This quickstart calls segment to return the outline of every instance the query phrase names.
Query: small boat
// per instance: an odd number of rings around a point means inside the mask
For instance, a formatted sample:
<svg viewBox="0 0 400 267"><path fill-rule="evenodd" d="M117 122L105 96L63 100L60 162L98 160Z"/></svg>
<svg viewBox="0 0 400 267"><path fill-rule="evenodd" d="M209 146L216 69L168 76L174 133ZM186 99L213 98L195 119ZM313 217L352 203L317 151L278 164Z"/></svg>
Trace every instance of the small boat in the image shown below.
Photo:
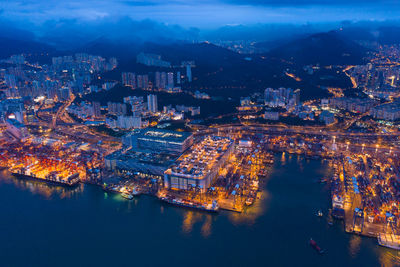
<svg viewBox="0 0 400 267"><path fill-rule="evenodd" d="M121 192L121 196L126 199L131 200L133 199L133 195L128 193L124 193L126 192L122 193Z"/></svg>
<svg viewBox="0 0 400 267"><path fill-rule="evenodd" d="M322 217L323 215L322 211L320 210L318 210L318 212L316 214L317 217Z"/></svg>
<svg viewBox="0 0 400 267"><path fill-rule="evenodd" d="M311 237L309 242L310 246L314 249L320 254L324 253L324 251L317 245L316 241L314 241Z"/></svg>
<svg viewBox="0 0 400 267"><path fill-rule="evenodd" d="M248 206L252 205L254 202L254 198L253 197L249 197L248 199L247 197L245 204Z"/></svg>

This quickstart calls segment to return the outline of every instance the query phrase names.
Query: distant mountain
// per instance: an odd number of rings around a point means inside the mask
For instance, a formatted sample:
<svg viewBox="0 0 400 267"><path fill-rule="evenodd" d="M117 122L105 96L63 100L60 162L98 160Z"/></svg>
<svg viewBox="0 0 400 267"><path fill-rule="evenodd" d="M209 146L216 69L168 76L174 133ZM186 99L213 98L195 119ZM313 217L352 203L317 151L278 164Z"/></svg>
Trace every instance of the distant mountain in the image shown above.
<svg viewBox="0 0 400 267"><path fill-rule="evenodd" d="M254 46L262 51L263 51L267 52L287 44L290 42L309 36L309 34L296 34L298 35L294 35L286 36L286 37L275 40L267 41L256 42L254 45Z"/></svg>
<svg viewBox="0 0 400 267"><path fill-rule="evenodd" d="M223 48L207 42L199 43L192 43L177 42L166 45L147 43L143 46L143 52L152 53L161 55L163 59L171 62L176 65L180 64L183 61L191 60L195 61L196 65L207 66L222 67L228 65L242 62L244 60L244 56L225 48Z"/></svg>
<svg viewBox="0 0 400 267"><path fill-rule="evenodd" d="M361 64L366 54L367 50L353 41L345 38L336 32L332 31L331 32L314 34L310 36L293 41L272 50L266 55L270 57L282 59L294 63L292 64L306 65L310 64L333 65Z"/></svg>
<svg viewBox="0 0 400 267"><path fill-rule="evenodd" d="M373 24L371 25L355 26L351 25L348 27L343 27L340 31L336 32L343 38L350 39L350 40L367 42L377 42L380 44L385 45L400 44L400 27L391 25L378 26Z"/></svg>
<svg viewBox="0 0 400 267"><path fill-rule="evenodd" d="M36 37L34 33L30 31L16 27L15 27L13 23L6 21L3 19L1 19L1 15L0 16L0 38L6 38L14 40L20 40L31 41L35 40ZM1 14L1 10L0 13Z"/></svg>
<svg viewBox="0 0 400 267"><path fill-rule="evenodd" d="M305 35L305 34L309 35L315 33L325 31L333 28L328 26L328 28L317 25L308 24L300 25L280 23L274 24L266 24L258 23L260 24L244 25L241 24L237 25L226 25L214 30L205 30L200 32L201 37L206 40L219 41L241 41L245 40L251 42L272 42L283 39L296 39L296 36Z"/></svg>
<svg viewBox="0 0 400 267"><path fill-rule="evenodd" d="M213 96L217 97L238 99L242 96L247 96L255 92L262 92L267 87L272 87L276 88L281 87L300 88L302 91L302 99L308 99L316 97L325 97L328 93L320 88L321 80L316 78L313 80L307 76L300 82L288 77L285 73L287 66L283 61L269 57L265 57L258 55L244 55L215 45L207 42L201 43L195 43L179 42L159 44L151 43L133 44L130 46L125 43L117 43L99 40L85 47L84 51L105 56L120 55L120 64L116 69L103 75L105 79L116 80L121 80L121 72L128 71L134 72L137 74L149 74L151 79L154 71L171 71L175 72L180 71L184 74L186 70L179 67L182 61L195 61L195 67L191 70L194 78L192 83L183 85L185 90L193 91L197 90L204 91ZM151 67L136 63L136 56L139 52L150 53L161 55L162 59L171 62L174 67L171 69L167 68ZM326 86L329 86L330 81L324 80ZM329 72L325 75L334 75Z"/></svg>
<svg viewBox="0 0 400 267"><path fill-rule="evenodd" d="M123 41L113 40L105 37L101 37L89 42L78 48L73 51L78 52L84 52L92 54L101 55L107 57L115 56L121 60L131 60L136 57L136 56L140 51L142 44L141 42L129 41L125 40Z"/></svg>
<svg viewBox="0 0 400 267"><path fill-rule="evenodd" d="M391 26L387 26L385 27L380 27L377 31L378 36L377 38L379 43L381 44L385 44L389 45L394 44L400 44L400 27Z"/></svg>
<svg viewBox="0 0 400 267"><path fill-rule="evenodd" d="M54 48L46 44L30 40L22 40L12 39L4 37L0 37L0 58L6 58L12 55L17 54L25 53L26 54L30 53L31 54L38 54L43 53L54 52L55 50Z"/></svg>
<svg viewBox="0 0 400 267"><path fill-rule="evenodd" d="M135 43L131 44L107 42L97 42L79 50L107 56L117 56L121 60L117 71L135 71L139 73L154 72L163 68L158 67L151 67L136 63L136 55L142 52L160 55L163 60L171 62L173 66L180 66L182 61L194 61L197 70L203 70L206 72L214 72L221 68L230 68L250 63L245 60L245 56L225 48L220 47L210 43L189 43L181 41L171 43L167 42L163 44L146 42L147 43Z"/></svg>
<svg viewBox="0 0 400 267"><path fill-rule="evenodd" d="M377 36L376 31L371 28L367 27L359 26L352 26L348 27L344 27L340 30L336 32L341 38L354 41L368 41L370 42L377 41Z"/></svg>

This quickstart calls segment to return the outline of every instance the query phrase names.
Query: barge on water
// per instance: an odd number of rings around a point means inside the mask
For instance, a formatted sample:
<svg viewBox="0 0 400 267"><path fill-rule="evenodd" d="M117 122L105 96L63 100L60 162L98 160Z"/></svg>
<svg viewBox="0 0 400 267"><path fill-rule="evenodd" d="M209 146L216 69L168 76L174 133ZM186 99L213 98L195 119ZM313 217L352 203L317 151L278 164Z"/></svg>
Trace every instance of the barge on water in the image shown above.
<svg viewBox="0 0 400 267"><path fill-rule="evenodd" d="M323 254L324 252L325 251L321 249L316 242L317 241L314 241L311 237L309 243L312 248L316 250L319 254Z"/></svg>
<svg viewBox="0 0 400 267"><path fill-rule="evenodd" d="M170 204L178 206L206 211L213 212L218 212L219 210L219 206L216 200L215 201L214 199L212 203L204 203L196 202L180 198L178 198L171 196L161 196L160 199L161 200Z"/></svg>
<svg viewBox="0 0 400 267"><path fill-rule="evenodd" d="M121 193L121 196L126 199L131 200L135 197L132 195L132 194L124 192L125 193Z"/></svg>
<svg viewBox="0 0 400 267"><path fill-rule="evenodd" d="M400 250L400 236L398 235L382 233L381 232L378 236L378 241L379 245L390 248L398 250Z"/></svg>
<svg viewBox="0 0 400 267"><path fill-rule="evenodd" d="M23 168L20 169L12 170L11 173L14 177L29 180L42 182L53 185L65 186L70 187L74 187L78 185L80 181L78 172L66 178L63 178L58 176L54 173L52 173L43 178L42 177L38 177L34 174L28 172Z"/></svg>

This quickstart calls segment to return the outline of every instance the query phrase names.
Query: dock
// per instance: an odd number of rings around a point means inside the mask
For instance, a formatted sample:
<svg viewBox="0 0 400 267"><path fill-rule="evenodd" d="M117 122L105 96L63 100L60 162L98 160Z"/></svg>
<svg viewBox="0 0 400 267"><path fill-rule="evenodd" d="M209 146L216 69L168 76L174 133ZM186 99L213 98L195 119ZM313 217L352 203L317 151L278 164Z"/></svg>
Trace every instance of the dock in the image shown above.
<svg viewBox="0 0 400 267"><path fill-rule="evenodd" d="M222 199L218 201L220 208L221 209L229 211L238 212L240 213L243 212L244 209L243 205L235 205L235 202L229 199Z"/></svg>

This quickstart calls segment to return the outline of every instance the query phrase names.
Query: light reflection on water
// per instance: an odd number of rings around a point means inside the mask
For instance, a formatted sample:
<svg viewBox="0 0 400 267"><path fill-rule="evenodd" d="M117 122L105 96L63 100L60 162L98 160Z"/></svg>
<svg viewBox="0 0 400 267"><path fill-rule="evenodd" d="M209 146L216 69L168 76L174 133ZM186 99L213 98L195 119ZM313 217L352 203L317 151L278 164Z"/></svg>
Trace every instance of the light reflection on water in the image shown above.
<svg viewBox="0 0 400 267"><path fill-rule="evenodd" d="M230 212L228 216L229 220L235 225L246 225L250 226L254 224L255 223L257 218L258 218L267 212L267 208L269 203L269 198L270 196L267 190L263 190L259 195L260 195L260 199L257 199L253 205L249 207L246 208L244 212L240 213L234 212Z"/></svg>
<svg viewBox="0 0 400 267"><path fill-rule="evenodd" d="M258 193L256 201L250 206L245 208L244 212L240 213L230 212L228 216L229 220L235 225L245 225L252 226L256 221L256 219L263 215L267 212L270 202L271 195L268 189L267 184L270 178L273 168L270 166L266 166L267 176L260 179L260 185L263 189ZM281 159L282 166L285 161L286 163L286 157L283 151Z"/></svg>
<svg viewBox="0 0 400 267"><path fill-rule="evenodd" d="M187 234L191 233L193 229L194 224L199 221L201 220L202 214L203 213L197 212L192 211L190 210L186 210L184 216L182 226L182 231Z"/></svg>
<svg viewBox="0 0 400 267"><path fill-rule="evenodd" d="M353 258L356 257L360 250L361 240L362 242L362 237L361 237L357 235L351 235L349 242L349 253Z"/></svg>
<svg viewBox="0 0 400 267"><path fill-rule="evenodd" d="M235 225L253 225L256 221L261 215L265 214L268 203L268 192L265 190L260 193L261 196L259 200L255 202L252 206L246 208L244 212L240 213L234 212L222 212L226 214L231 223ZM200 232L203 237L206 238L210 236L212 232L212 225L214 217L223 216L222 214L218 215L204 212L200 212L192 210L185 210L182 221L182 231L184 234L188 234L192 233L194 227L197 223L201 223L201 228Z"/></svg>
<svg viewBox="0 0 400 267"><path fill-rule="evenodd" d="M400 264L400 252L392 249L389 249L380 247L378 248L379 260L382 266L388 267L395 266L399 266Z"/></svg>
<svg viewBox="0 0 400 267"><path fill-rule="evenodd" d="M296 155L297 159L297 163L301 172L305 171L304 170L304 164L303 166L304 160L302 160L302 157L298 155ZM306 159L306 162L309 163L308 159Z"/></svg>
<svg viewBox="0 0 400 267"><path fill-rule="evenodd" d="M194 225L197 223L201 223L201 227L200 232L203 237L206 238L210 236L212 232L212 227L213 217L217 215L213 214L188 210L184 213L182 224L182 231L184 234L188 234L192 233Z"/></svg>
<svg viewBox="0 0 400 267"><path fill-rule="evenodd" d="M281 156L281 165L284 166L286 161L285 152L283 152Z"/></svg>
<svg viewBox="0 0 400 267"><path fill-rule="evenodd" d="M219 214L211 214L204 212L200 212L193 210L189 210L176 207L175 210L179 211L183 211L182 226L182 233L188 235L192 233L195 229L199 229L199 232L203 238L208 238L218 231L215 221L225 217L234 225L244 225L251 226L255 224L258 219L269 211L272 193L268 191L268 185L265 185L271 177L266 177L260 197L253 205L249 207L242 213L227 212L223 211ZM20 179L13 177L6 173L0 172L3 179L0 179L0 183L13 184L16 188L40 195L50 200L56 197L60 199L68 198L72 198L78 194L82 194L85 186L81 185L73 189L51 185L39 182ZM376 239L372 240L367 238L355 235L348 235L348 241L347 250L350 257L354 259L362 256L366 248L378 258L381 266L399 266L400 262L400 252L390 249L378 246ZM121 212L128 213L135 210L140 200L137 198L131 201L127 200L116 194L104 193L104 199L115 205L115 209ZM294 155L293 156L282 153L282 155L275 158L277 167L272 171L268 169L268 175L270 176L272 172L279 173L286 169L281 166L288 165L292 161L298 165L300 170L306 170L309 166L302 156ZM321 168L314 169L317 175L325 177L329 174L327 168L321 165ZM160 214L168 213L168 210L164 208L164 205L160 205ZM194 227L197 223L201 228ZM332 250L327 253L334 253Z"/></svg>
<svg viewBox="0 0 400 267"><path fill-rule="evenodd" d="M212 225L212 215L208 214L206 214L205 217L205 219L201 229L202 236L206 238L211 235Z"/></svg>

